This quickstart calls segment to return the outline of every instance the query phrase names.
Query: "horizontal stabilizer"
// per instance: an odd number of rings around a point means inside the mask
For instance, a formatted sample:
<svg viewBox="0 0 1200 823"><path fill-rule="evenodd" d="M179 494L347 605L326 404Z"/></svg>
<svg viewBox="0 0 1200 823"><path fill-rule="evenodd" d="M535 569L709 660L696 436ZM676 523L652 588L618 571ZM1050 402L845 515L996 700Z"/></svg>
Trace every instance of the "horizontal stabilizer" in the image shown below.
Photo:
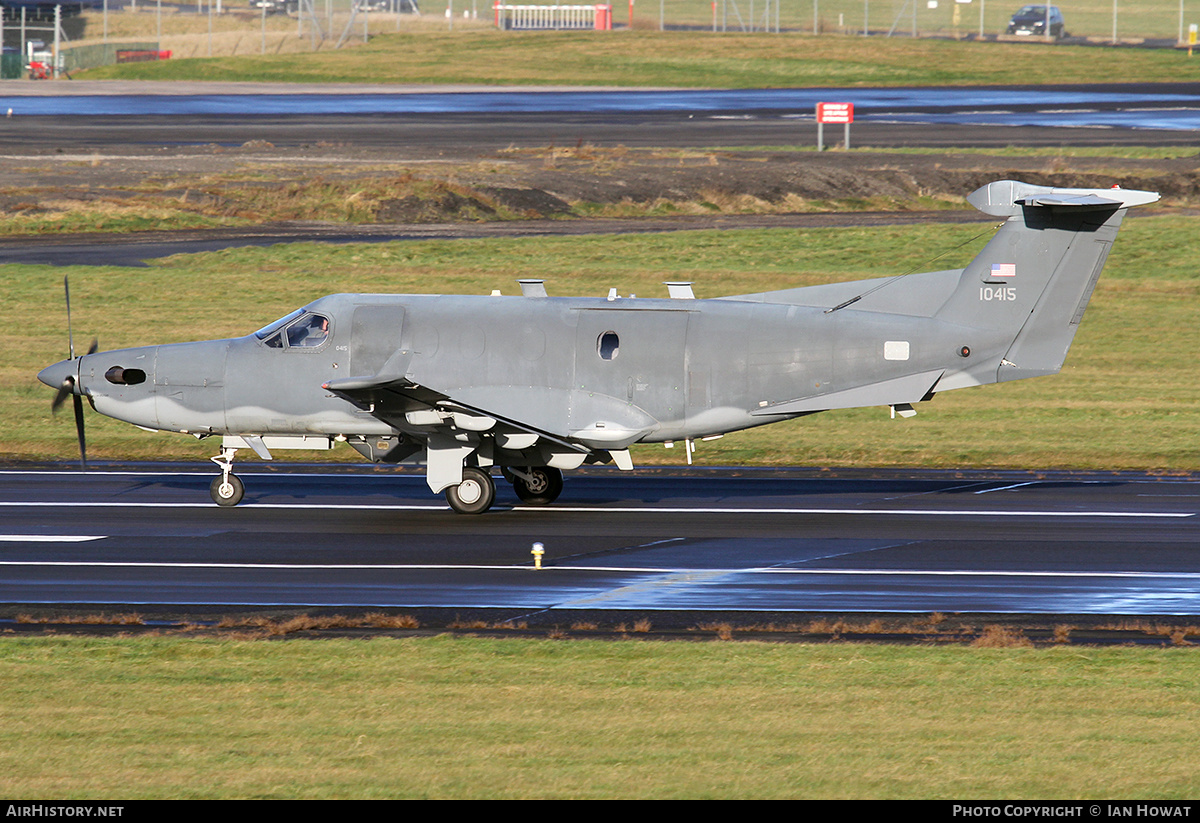
<svg viewBox="0 0 1200 823"><path fill-rule="evenodd" d="M992 182L978 189L966 198L969 203L986 214L1005 217L1017 214L1025 207L1037 207L1083 209L1125 208L1153 203L1159 199L1159 193L1116 188L1104 189L1083 189L1046 187L1010 180Z"/></svg>
<svg viewBox="0 0 1200 823"><path fill-rule="evenodd" d="M1120 201L1090 193L1081 195L1044 195L1021 198L1016 202L1026 206L1090 208L1117 208L1124 204Z"/></svg>

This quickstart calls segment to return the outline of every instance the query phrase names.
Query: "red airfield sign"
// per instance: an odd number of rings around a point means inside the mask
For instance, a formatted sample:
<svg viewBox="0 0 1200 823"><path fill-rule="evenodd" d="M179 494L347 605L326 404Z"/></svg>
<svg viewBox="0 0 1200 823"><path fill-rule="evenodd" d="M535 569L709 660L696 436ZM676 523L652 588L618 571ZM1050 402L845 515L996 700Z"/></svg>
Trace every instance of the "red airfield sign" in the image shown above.
<svg viewBox="0 0 1200 823"><path fill-rule="evenodd" d="M848 124L853 122L854 116L854 103L819 102L816 106L816 114L818 123L829 124Z"/></svg>

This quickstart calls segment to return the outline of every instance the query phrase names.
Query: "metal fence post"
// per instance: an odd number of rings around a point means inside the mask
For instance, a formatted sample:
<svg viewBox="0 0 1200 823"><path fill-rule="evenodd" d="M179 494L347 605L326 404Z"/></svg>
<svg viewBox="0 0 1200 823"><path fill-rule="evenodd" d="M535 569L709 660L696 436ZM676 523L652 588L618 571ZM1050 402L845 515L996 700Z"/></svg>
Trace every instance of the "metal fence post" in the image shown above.
<svg viewBox="0 0 1200 823"><path fill-rule="evenodd" d="M62 9L61 5L56 5L54 19L55 23L54 42L54 47L52 56L53 64L52 76L55 80L59 78L60 35L61 31L61 15Z"/></svg>

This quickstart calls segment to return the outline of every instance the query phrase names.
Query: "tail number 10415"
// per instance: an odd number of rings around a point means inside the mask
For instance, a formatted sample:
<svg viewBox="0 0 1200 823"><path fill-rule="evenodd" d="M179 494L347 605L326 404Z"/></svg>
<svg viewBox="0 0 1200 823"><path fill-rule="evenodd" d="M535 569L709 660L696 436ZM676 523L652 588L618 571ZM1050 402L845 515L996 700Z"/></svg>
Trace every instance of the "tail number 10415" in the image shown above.
<svg viewBox="0 0 1200 823"><path fill-rule="evenodd" d="M983 286L980 287L979 296L981 301L1015 301L1017 298L1017 291L1015 286Z"/></svg>

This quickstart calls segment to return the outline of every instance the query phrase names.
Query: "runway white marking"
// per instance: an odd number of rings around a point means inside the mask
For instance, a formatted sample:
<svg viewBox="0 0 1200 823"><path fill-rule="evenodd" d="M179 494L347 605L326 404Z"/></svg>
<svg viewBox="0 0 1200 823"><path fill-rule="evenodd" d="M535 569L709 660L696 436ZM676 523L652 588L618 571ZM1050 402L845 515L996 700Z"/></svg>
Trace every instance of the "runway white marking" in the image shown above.
<svg viewBox="0 0 1200 823"><path fill-rule="evenodd" d="M765 567L731 568L685 568L602 566L544 566L539 570L531 566L512 566L469 564L295 564L273 563L163 562L67 561L29 561L0 561L0 567L151 568L256 570L261 569L304 571L371 570L404 571L488 570L493 572L558 573L585 572L650 574L657 579L640 585L661 585L663 577L678 582L698 582L715 577L732 575L777 574L803 576L1007 577L1012 578L1141 579L1200 580L1200 572L1157 572L1111 571L1103 572L971 570L867 569L820 569Z"/></svg>
<svg viewBox="0 0 1200 823"><path fill-rule="evenodd" d="M1038 484L1044 481L1028 481L1010 485L971 492L976 495L985 494L993 492L1009 490Z"/></svg>
<svg viewBox="0 0 1200 823"><path fill-rule="evenodd" d="M223 508L213 503L181 503L151 502L139 503L123 501L100 502L96 501L63 501L59 502L43 501L22 502L16 501L0 501L0 507L67 508L126 508L209 509L218 510ZM252 509L325 510L401 510L450 511L449 506L406 504L286 504L242 503L235 510ZM234 507L224 507L224 511L234 511Z"/></svg>
<svg viewBox="0 0 1200 823"><path fill-rule="evenodd" d="M86 542L105 539L105 535L0 535L0 542L25 542L48 543L63 543Z"/></svg>
<svg viewBox="0 0 1200 823"><path fill-rule="evenodd" d="M948 517L1102 518L1188 518L1196 516L1196 512L1063 511L1006 510L952 510L755 507L692 507L514 506L510 510L549 514L560 513L727 514L865 515L886 516ZM223 510L213 503L141 503L122 501L57 501L0 501L0 507L19 508L88 508L199 509ZM304 510L449 511L449 506L405 504L307 504L244 503L224 510L229 511L248 509ZM497 507L495 511L503 511L505 507Z"/></svg>
<svg viewBox="0 0 1200 823"><path fill-rule="evenodd" d="M1194 512L1173 512L1065 511L999 510L935 510L905 509L846 509L824 508L760 508L740 507L734 508L688 507L573 507L569 506L529 507L515 506L514 511L570 512L657 513L722 513L787 514L884 515L959 517L1053 517L1180 518L1196 516Z"/></svg>
<svg viewBox="0 0 1200 823"><path fill-rule="evenodd" d="M658 506L512 506L511 511L534 511L544 513L593 512L619 513L623 515L871 515L887 517L1082 517L1170 518L1195 517L1195 511L1045 511L986 509L798 509L772 509L768 507ZM64 500L57 502L38 500L23 503L16 500L0 500L0 506L15 509L198 509L221 510L220 506L210 503L140 503ZM235 509L266 509L290 511L450 511L449 506L393 504L327 503L243 503ZM495 511L504 511L499 505Z"/></svg>

